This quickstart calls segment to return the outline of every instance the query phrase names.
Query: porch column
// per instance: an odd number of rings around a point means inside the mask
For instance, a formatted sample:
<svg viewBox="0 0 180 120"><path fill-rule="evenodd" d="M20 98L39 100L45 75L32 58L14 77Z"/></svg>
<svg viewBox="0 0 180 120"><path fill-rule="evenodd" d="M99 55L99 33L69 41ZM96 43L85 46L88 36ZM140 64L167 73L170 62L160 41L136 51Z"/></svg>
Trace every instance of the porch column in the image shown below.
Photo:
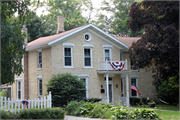
<svg viewBox="0 0 180 120"><path fill-rule="evenodd" d="M106 79L107 91L107 101L109 104L109 85L108 76L108 72L106 75Z"/></svg>
<svg viewBox="0 0 180 120"><path fill-rule="evenodd" d="M126 74L126 106L129 107L129 83L128 74Z"/></svg>

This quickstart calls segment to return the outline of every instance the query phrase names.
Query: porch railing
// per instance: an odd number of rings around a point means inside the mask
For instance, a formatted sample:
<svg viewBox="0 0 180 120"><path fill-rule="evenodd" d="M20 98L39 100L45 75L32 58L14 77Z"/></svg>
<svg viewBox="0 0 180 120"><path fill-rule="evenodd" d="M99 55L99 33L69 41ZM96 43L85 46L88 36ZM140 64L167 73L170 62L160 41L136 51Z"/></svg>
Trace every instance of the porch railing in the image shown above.
<svg viewBox="0 0 180 120"><path fill-rule="evenodd" d="M110 64L109 61L101 61L99 62L98 63L98 69L99 71L104 70L108 70L106 71L110 70L108 71L114 71L114 70ZM124 61L110 61L113 62L125 62L125 65L123 69L121 70L127 70L127 59Z"/></svg>
<svg viewBox="0 0 180 120"><path fill-rule="evenodd" d="M120 97L119 95L119 102L120 102L122 106L126 106L126 101L127 97Z"/></svg>

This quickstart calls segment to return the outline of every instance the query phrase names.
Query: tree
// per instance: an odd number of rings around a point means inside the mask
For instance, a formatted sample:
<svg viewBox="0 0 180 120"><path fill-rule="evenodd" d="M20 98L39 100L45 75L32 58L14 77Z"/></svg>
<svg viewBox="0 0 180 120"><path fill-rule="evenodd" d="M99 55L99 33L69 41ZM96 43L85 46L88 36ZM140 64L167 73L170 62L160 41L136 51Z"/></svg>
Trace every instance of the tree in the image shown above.
<svg viewBox="0 0 180 120"><path fill-rule="evenodd" d="M68 73L64 74L61 74L55 75L48 81L47 88L47 92L51 91L52 95L52 100L53 106L58 107L62 106L61 107L65 105L72 100L79 100L83 99L83 98L85 94L85 83L84 83L80 80L79 80L77 76L73 76L72 74Z"/></svg>
<svg viewBox="0 0 180 120"><path fill-rule="evenodd" d="M93 22L99 27L99 28L111 34L118 36L131 36L129 37L137 36L141 35L143 30L139 30L138 32L133 32L132 30L128 29L128 23L130 19L129 14L130 5L134 2L131 0L110 0L108 1L104 0L102 3L102 8L101 6L100 10L105 13L98 13L97 18L98 16L98 20Z"/></svg>
<svg viewBox="0 0 180 120"><path fill-rule="evenodd" d="M131 56L130 56L136 67L145 68L147 69L145 70L152 70L156 72L156 75L153 76L154 78L153 84L155 85L157 89L161 85L162 81L167 81L167 83L170 79L169 78L177 75L179 76L179 49L178 51L179 45L179 2L177 1L158 1L160 2L154 1L143 1L138 3L134 2L131 6L130 12L129 14L131 18L130 23L129 21L129 26L133 31L137 31L141 29L145 29L145 33L140 37L142 38L135 43L134 42L130 50ZM178 83L178 79L179 77L176 77L176 83Z"/></svg>
<svg viewBox="0 0 180 120"><path fill-rule="evenodd" d="M23 22L28 12L28 7L26 7L30 4L29 1L2 1L0 2L1 8L1 84L9 83L13 83L14 81L14 76L16 75L20 75L23 71L21 63L22 58L25 52L25 48L23 48L24 42L25 34L21 32L22 28L18 25ZM16 25L13 25L11 22L11 18L16 11L18 11L18 19L19 19Z"/></svg>

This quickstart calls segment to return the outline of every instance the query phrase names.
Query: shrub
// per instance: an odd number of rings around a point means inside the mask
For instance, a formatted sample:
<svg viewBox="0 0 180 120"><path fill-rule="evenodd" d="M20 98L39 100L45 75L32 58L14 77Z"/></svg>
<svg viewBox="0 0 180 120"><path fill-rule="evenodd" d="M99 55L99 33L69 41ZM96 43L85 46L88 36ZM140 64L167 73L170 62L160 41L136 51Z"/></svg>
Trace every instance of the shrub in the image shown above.
<svg viewBox="0 0 180 120"><path fill-rule="evenodd" d="M135 98L131 97L130 100L130 104L132 105L136 105L140 104L140 98Z"/></svg>
<svg viewBox="0 0 180 120"><path fill-rule="evenodd" d="M120 106L115 107L109 104L101 103L96 103L80 101L80 102L75 101L71 101L67 106L66 108L68 116L69 115L77 116L88 117L95 118L99 118L103 119L104 118L116 120L117 119L159 119L158 115L152 110L140 109L138 109L132 110L126 107Z"/></svg>
<svg viewBox="0 0 180 120"><path fill-rule="evenodd" d="M68 101L77 100L82 100L84 98L85 92L85 83L79 80L77 76L73 76L72 74L68 73L64 74L62 74L54 75L50 80L47 85L47 92L51 91L52 95L52 106L58 107L66 105Z"/></svg>
<svg viewBox="0 0 180 120"><path fill-rule="evenodd" d="M9 111L0 111L1 119L17 119L17 115L16 114Z"/></svg>
<svg viewBox="0 0 180 120"><path fill-rule="evenodd" d="M1 96L6 97L7 95L7 89L3 89L0 93L0 98Z"/></svg>
<svg viewBox="0 0 180 120"><path fill-rule="evenodd" d="M95 102L93 103L98 102L99 102L103 99L97 98L87 98L89 99L85 99L82 101L89 102Z"/></svg>
<svg viewBox="0 0 180 120"><path fill-rule="evenodd" d="M24 109L17 114L18 115L18 119L64 119L64 117L65 111L61 108L44 108L42 109L32 108L30 109Z"/></svg>

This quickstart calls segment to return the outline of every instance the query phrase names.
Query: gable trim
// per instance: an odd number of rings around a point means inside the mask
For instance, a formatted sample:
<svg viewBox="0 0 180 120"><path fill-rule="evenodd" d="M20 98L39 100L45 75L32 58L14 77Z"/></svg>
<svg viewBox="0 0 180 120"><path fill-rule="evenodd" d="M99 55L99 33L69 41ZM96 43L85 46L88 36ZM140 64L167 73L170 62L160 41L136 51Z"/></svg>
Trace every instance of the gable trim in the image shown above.
<svg viewBox="0 0 180 120"><path fill-rule="evenodd" d="M105 35L109 37L115 41L121 44L126 48L129 49L129 47L125 44L113 37L105 32L94 25L93 24L89 24L87 25L72 32L59 38L52 41L48 43L48 45L52 45L70 36L83 30L89 27L92 27Z"/></svg>

